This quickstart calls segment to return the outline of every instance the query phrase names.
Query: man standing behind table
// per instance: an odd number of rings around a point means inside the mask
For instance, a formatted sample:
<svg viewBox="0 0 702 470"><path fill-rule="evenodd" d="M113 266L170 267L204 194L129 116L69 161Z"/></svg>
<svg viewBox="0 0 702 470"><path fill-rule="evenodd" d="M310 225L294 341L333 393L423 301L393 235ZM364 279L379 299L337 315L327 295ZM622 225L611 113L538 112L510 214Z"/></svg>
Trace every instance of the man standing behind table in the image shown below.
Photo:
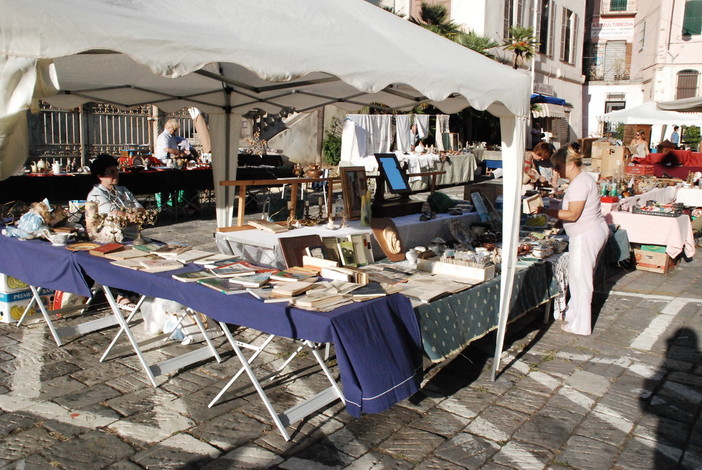
<svg viewBox="0 0 702 470"><path fill-rule="evenodd" d="M154 156L166 164L171 157L179 157L184 155L184 151L179 148L177 133L180 127L180 126L177 120L172 119L165 122L164 130L157 138L155 146Z"/></svg>
<svg viewBox="0 0 702 470"><path fill-rule="evenodd" d="M673 131L671 135L669 140L678 148L680 143L680 136L678 131L679 127L677 125L673 125Z"/></svg>
<svg viewBox="0 0 702 470"><path fill-rule="evenodd" d="M179 139L177 135L180 125L177 120L171 119L166 122L164 126L164 131L157 137L154 152L154 156L160 160L164 166L169 166L172 158L184 156L185 152L179 147ZM155 194L157 206L160 209L167 205L173 205L170 194L165 192ZM182 202L182 195L179 191L178 197L180 202Z"/></svg>

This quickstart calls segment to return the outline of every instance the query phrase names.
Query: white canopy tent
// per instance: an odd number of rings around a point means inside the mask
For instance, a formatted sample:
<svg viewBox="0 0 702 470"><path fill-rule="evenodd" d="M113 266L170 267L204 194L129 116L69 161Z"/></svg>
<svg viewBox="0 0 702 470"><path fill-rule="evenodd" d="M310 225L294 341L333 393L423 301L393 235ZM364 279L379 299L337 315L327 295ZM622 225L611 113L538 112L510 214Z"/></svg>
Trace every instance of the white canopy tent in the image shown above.
<svg viewBox="0 0 702 470"><path fill-rule="evenodd" d="M702 113L702 97L698 96L699 97L694 97L662 102L658 102L658 108L662 110L672 111L687 112L695 112Z"/></svg>
<svg viewBox="0 0 702 470"><path fill-rule="evenodd" d="M513 282L520 209L520 187L527 116L529 112L530 81L528 75L495 62L361 0L172 0L168 1L146 0L0 0L0 163L0 179L7 178L27 160L26 111L36 98L61 107L74 107L89 101L107 102L125 108L151 103L168 112L192 105L209 114L217 204L217 226L232 225L233 189L218 186L218 181L236 179L236 161L241 115L254 108L275 113L286 107L302 112L331 103L352 112L372 102L393 110L408 110L425 101L450 114L469 106L500 117L504 167L503 268L500 322L493 375L499 364Z"/></svg>
<svg viewBox="0 0 702 470"><path fill-rule="evenodd" d="M702 124L702 113L684 113L659 109L655 102L651 101L638 106L615 111L598 116L598 120L604 122L630 124L665 125L675 124L682 125L693 125L698 126Z"/></svg>

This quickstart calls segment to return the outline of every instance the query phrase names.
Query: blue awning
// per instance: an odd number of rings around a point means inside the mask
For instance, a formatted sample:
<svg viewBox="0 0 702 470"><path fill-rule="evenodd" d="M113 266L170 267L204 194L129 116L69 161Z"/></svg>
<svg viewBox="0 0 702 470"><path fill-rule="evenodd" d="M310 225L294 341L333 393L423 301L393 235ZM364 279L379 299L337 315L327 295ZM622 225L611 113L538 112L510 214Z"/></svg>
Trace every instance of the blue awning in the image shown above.
<svg viewBox="0 0 702 470"><path fill-rule="evenodd" d="M531 103L545 103L561 105L562 106L566 104L566 102L564 99L555 97L538 94L531 94Z"/></svg>

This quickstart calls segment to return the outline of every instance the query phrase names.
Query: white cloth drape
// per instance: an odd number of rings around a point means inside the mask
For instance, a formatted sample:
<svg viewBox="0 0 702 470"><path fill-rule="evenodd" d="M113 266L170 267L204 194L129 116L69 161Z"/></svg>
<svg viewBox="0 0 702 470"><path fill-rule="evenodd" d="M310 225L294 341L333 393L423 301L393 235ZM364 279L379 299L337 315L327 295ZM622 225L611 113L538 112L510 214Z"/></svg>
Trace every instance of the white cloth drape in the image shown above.
<svg viewBox="0 0 702 470"><path fill-rule="evenodd" d="M450 132L449 127L449 115L436 115L436 147L440 150L445 150L444 145L443 138L444 134L448 134Z"/></svg>
<svg viewBox="0 0 702 470"><path fill-rule="evenodd" d="M340 161L354 162L366 156L367 142L367 131L362 127L358 125L351 119L347 119L343 121L342 134L342 140Z"/></svg>
<svg viewBox="0 0 702 470"><path fill-rule="evenodd" d="M236 180L238 160L238 145L241 128L242 116L237 114L212 113L210 117L210 126L212 134L215 138L212 150L215 157L212 161L214 185L216 201L216 207L217 227L227 227L233 225L233 211L235 195L235 186L220 186L218 182L226 180Z"/></svg>
<svg viewBox="0 0 702 470"><path fill-rule="evenodd" d="M417 131L420 139L425 139L428 135L429 123L430 115L414 115L414 122L417 126Z"/></svg>
<svg viewBox="0 0 702 470"><path fill-rule="evenodd" d="M390 151L393 136L392 129L392 115L369 115L349 114L347 117L357 125L361 127L367 131L366 148L366 154L361 154L362 157L379 153L386 153Z"/></svg>
<svg viewBox="0 0 702 470"><path fill-rule="evenodd" d="M403 152L410 152L412 143L411 136L410 115L395 115L396 137L396 150Z"/></svg>
<svg viewBox="0 0 702 470"><path fill-rule="evenodd" d="M39 61L29 58L10 57L0 54L0 156L0 180L6 179L22 167L28 156L28 134L27 113L31 104L35 90L47 96L56 93L55 77L52 73L51 61Z"/></svg>

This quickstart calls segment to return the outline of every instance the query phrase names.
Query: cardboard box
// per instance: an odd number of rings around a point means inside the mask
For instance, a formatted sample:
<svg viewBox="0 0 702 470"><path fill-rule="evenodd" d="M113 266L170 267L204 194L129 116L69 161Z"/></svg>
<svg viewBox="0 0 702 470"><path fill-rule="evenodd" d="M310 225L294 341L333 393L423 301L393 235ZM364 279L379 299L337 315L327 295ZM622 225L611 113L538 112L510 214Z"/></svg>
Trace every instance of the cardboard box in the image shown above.
<svg viewBox="0 0 702 470"><path fill-rule="evenodd" d="M654 165L640 164L638 165L630 165L625 168L625 173L632 175L654 175Z"/></svg>
<svg viewBox="0 0 702 470"><path fill-rule="evenodd" d="M636 269L652 272L666 274L675 267L674 261L664 251L663 253L643 250L639 249L635 249L634 251L636 262Z"/></svg>
<svg viewBox="0 0 702 470"><path fill-rule="evenodd" d="M12 293L27 290L29 289L29 285L26 283L8 275L0 273L0 293Z"/></svg>
<svg viewBox="0 0 702 470"><path fill-rule="evenodd" d="M11 293L0 293L0 322L5 323L16 323L21 317L26 307L32 299L32 291L28 289L23 291ZM41 289L39 292L43 304L49 309L55 292L53 290ZM29 316L36 314L38 309L35 305L28 313Z"/></svg>

